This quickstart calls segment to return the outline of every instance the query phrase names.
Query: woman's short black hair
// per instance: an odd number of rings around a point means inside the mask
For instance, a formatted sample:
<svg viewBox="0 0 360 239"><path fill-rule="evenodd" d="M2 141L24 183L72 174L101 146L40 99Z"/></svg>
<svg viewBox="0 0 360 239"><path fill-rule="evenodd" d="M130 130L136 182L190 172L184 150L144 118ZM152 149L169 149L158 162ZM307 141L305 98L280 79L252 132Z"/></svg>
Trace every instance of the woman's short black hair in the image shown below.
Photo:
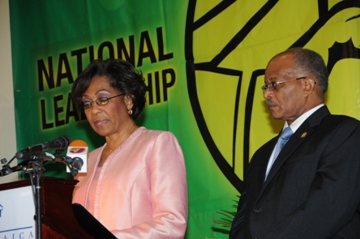
<svg viewBox="0 0 360 239"><path fill-rule="evenodd" d="M121 93L132 96L133 104L131 118L135 120L139 117L145 106L146 99L145 97L146 87L143 76L141 72L136 70L129 62L119 59L114 59L102 60L98 59L100 60L95 60L88 65L85 69L77 78L73 84L72 89L72 99L75 105L79 108L82 104L82 97L84 93L88 88L93 77L96 76L104 76L108 77L110 82L110 86L117 90Z"/></svg>

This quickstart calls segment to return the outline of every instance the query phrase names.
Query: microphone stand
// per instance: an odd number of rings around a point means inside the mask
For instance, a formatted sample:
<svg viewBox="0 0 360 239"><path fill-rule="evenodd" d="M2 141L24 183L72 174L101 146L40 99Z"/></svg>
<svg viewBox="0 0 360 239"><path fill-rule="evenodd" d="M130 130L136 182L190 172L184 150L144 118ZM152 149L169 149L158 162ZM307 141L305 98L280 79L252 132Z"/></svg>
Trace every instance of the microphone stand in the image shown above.
<svg viewBox="0 0 360 239"><path fill-rule="evenodd" d="M35 179L35 187L34 194L35 208L36 230L36 239L42 239L42 209L41 192L42 188L41 183L41 177L42 173L45 169L43 166L44 158L40 159L42 160L34 161L29 161L32 162L33 170L33 175L32 175ZM77 171L72 165L73 162L71 157L66 157L66 160L62 161L64 163L71 169L72 176L73 175L74 177L77 173ZM34 185L33 180L30 184ZM54 162L56 162L54 156L53 161ZM31 174L30 176L31 180L32 180Z"/></svg>
<svg viewBox="0 0 360 239"><path fill-rule="evenodd" d="M35 179L34 199L35 203L35 214L36 224L35 222L36 228L36 239L42 239L42 217L41 213L42 213L41 193L41 177L43 168L42 163L44 162L38 163L40 162L33 162L33 175L29 175L34 177ZM32 185L34 186L33 181L32 181ZM33 180L31 176L30 178L31 180Z"/></svg>

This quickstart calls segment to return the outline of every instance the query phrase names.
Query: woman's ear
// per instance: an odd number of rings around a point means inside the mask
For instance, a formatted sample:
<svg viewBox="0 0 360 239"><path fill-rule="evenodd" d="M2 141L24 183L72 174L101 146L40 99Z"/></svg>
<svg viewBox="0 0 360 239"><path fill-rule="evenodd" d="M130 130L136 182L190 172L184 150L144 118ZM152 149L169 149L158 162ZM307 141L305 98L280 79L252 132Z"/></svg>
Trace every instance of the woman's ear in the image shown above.
<svg viewBox="0 0 360 239"><path fill-rule="evenodd" d="M133 106L133 100L134 96L132 95L127 95L124 97L124 101L128 110L131 110Z"/></svg>

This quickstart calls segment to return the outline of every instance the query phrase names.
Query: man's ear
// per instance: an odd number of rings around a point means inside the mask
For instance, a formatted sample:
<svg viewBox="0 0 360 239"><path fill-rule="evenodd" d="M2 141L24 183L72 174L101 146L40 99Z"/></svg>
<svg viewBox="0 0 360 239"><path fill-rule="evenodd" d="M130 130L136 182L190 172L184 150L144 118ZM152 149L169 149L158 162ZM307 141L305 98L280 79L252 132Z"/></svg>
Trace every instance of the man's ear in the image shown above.
<svg viewBox="0 0 360 239"><path fill-rule="evenodd" d="M304 92L307 94L311 94L315 89L316 85L316 81L312 77L308 77L303 80L304 84Z"/></svg>

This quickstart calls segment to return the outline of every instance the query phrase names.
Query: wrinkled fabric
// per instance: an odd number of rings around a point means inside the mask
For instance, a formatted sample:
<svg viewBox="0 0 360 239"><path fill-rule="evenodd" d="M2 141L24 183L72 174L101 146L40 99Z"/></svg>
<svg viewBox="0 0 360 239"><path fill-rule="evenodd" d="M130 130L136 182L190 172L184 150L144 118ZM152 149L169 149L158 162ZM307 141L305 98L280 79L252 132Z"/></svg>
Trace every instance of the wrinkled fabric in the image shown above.
<svg viewBox="0 0 360 239"><path fill-rule="evenodd" d="M148 130L141 126L119 147L115 149L105 162L99 175L94 195L89 195L89 189L94 177L97 166L100 160L101 154L106 145L96 149L89 154L87 175L78 175L79 182L74 189L73 203L81 203L86 209L92 206L87 204L89 197L93 197L93 215L118 238L127 238L168 239L183 238L186 230L188 204L186 174L183 154L177 140L171 132Z"/></svg>

